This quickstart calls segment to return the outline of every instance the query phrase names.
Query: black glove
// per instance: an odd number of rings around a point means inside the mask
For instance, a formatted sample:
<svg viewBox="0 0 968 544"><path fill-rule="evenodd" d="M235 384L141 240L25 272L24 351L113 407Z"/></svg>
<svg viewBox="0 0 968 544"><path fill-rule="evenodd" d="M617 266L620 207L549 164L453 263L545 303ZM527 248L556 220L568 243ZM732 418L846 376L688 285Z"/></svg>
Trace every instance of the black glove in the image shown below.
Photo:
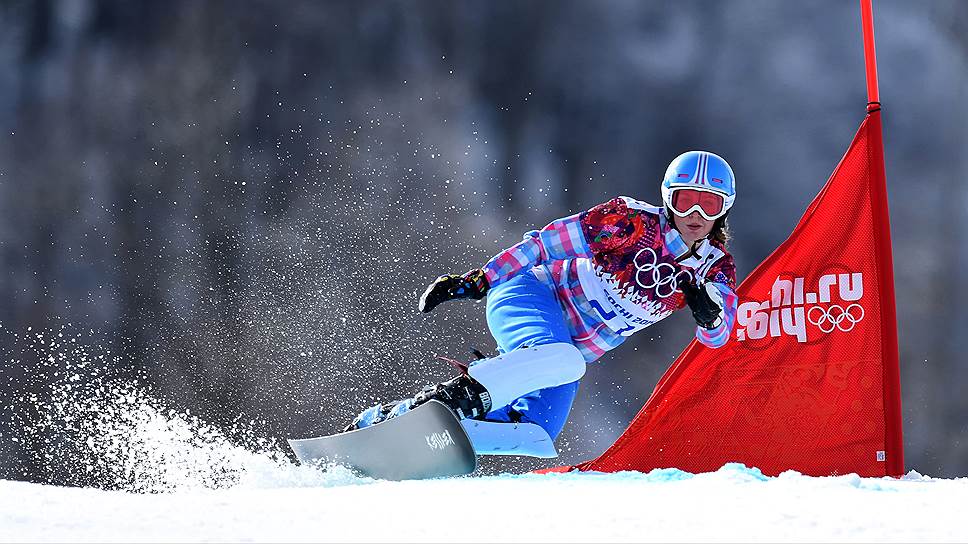
<svg viewBox="0 0 968 544"><path fill-rule="evenodd" d="M706 329L712 329L721 324L722 302L721 297L715 287L710 284L705 284L700 287L693 285L689 280L681 281L679 285L698 325ZM715 292L715 297L720 303L718 304L709 293L710 288Z"/></svg>
<svg viewBox="0 0 968 544"><path fill-rule="evenodd" d="M484 298L490 286L482 269L474 269L463 275L449 274L440 276L430 284L419 300L418 308L423 313L429 312L441 303L450 300L468 298L478 300Z"/></svg>

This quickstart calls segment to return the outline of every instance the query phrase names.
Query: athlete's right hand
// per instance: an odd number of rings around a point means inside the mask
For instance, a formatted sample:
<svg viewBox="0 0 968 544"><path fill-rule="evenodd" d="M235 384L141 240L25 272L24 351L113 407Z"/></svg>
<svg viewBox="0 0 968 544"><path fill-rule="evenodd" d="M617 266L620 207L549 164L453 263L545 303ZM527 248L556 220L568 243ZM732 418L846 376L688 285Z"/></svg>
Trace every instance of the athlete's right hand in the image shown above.
<svg viewBox="0 0 968 544"><path fill-rule="evenodd" d="M455 299L468 298L479 300L485 297L489 287L488 281L483 271L479 269L474 269L463 275L449 274L440 276L431 283L420 298L418 305L419 311L425 313L429 312L442 302Z"/></svg>

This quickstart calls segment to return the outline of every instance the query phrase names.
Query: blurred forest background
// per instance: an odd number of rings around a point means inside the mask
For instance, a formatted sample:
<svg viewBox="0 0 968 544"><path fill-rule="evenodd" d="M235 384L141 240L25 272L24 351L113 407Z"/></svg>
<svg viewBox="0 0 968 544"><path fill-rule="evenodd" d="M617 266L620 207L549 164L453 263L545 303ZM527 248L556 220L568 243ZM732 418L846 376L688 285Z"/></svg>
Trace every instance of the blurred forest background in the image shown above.
<svg viewBox="0 0 968 544"><path fill-rule="evenodd" d="M0 422L0 478L76 481L49 477L34 444L16 438L26 416L13 409L23 399L43 399L51 382L64 379L75 358L99 360L112 375L137 382L166 406L227 428L242 419L270 438L331 433L372 402L399 397L452 374L434 355L468 359L470 346L493 352L480 303L451 303L426 316L416 313L416 299L433 276L475 268L529 230L621 194L659 203L658 185L668 161L686 149L705 148L727 157L737 174L739 198L730 219L740 280L784 240L841 157L865 113L866 95L859 9L855 1L440 1L0 0ZM968 320L968 251L961 228L968 222L968 108L968 3L961 0L876 0L875 18L895 261L907 467L935 477L968 474L968 371L961 339ZM555 461L488 462L494 471L577 462L598 454L620 434L693 333L691 317L683 312L640 334L589 368Z"/></svg>

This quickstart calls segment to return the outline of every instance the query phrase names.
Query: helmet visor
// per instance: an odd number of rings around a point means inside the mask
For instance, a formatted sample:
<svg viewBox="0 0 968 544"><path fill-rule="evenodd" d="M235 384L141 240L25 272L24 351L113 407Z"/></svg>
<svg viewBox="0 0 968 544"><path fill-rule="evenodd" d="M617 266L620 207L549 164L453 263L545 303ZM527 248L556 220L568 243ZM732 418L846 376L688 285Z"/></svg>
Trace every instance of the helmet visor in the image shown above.
<svg viewBox="0 0 968 544"><path fill-rule="evenodd" d="M680 188L673 191L671 201L671 208L677 215L682 216L688 215L694 211L698 211L707 219L712 220L717 218L724 214L725 201L724 196L716 192L687 188Z"/></svg>

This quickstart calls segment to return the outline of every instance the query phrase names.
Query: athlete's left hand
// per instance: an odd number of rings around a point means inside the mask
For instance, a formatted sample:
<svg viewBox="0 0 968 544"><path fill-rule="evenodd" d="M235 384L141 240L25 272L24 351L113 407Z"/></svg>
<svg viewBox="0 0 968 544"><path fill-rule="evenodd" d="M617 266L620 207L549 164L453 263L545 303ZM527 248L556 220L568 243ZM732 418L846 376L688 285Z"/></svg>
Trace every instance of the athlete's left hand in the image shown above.
<svg viewBox="0 0 968 544"><path fill-rule="evenodd" d="M698 325L706 329L714 329L722 323L722 314L723 302L721 292L711 283L706 283L701 286L695 286L689 280L681 281L679 285Z"/></svg>

